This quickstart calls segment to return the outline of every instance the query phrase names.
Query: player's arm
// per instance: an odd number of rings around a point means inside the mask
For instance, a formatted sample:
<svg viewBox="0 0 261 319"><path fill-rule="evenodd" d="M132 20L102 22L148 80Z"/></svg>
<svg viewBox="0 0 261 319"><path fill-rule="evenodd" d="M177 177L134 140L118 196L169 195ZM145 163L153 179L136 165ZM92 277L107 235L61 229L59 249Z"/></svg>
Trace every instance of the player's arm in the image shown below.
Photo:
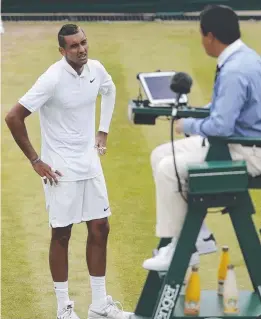
<svg viewBox="0 0 261 319"><path fill-rule="evenodd" d="M219 89L218 87L217 97L213 99L211 108L213 110L208 118L202 119L187 118L183 120L183 129L184 133L194 135L200 135L205 137L210 136L230 136L234 134L235 123L247 99L247 91L248 81L240 71L235 71L228 74L221 75Z"/></svg>
<svg viewBox="0 0 261 319"><path fill-rule="evenodd" d="M22 105L20 103L16 103L14 107L10 110L6 116L5 120L11 132L13 137L17 144L31 163L35 163L33 162L38 158L38 154L37 153L33 147L29 139L25 123L25 118L29 116L32 113Z"/></svg>
<svg viewBox="0 0 261 319"><path fill-rule="evenodd" d="M116 88L111 77L105 69L102 64L99 63L99 67L100 83L99 93L101 94L101 103L100 122L98 132L96 136L96 147L98 148L100 155L105 154L106 150L107 138L114 109L116 96Z"/></svg>
<svg viewBox="0 0 261 319"><path fill-rule="evenodd" d="M25 119L32 113L40 109L52 96L54 89L54 83L47 74L43 74L36 82L32 88L23 96L7 114L5 120L17 144L31 163L35 171L42 177L46 176L52 185L53 182L57 183L58 182L56 174L61 175L61 173L57 171L54 173L49 165L41 161L36 151L33 147L29 139L25 123Z"/></svg>
<svg viewBox="0 0 261 319"><path fill-rule="evenodd" d="M109 131L111 121L115 105L116 95L116 88L113 82L112 78L105 69L102 64L100 64L100 68L101 83L100 87L99 92L101 95L101 109L100 118L99 131L101 132L108 133Z"/></svg>

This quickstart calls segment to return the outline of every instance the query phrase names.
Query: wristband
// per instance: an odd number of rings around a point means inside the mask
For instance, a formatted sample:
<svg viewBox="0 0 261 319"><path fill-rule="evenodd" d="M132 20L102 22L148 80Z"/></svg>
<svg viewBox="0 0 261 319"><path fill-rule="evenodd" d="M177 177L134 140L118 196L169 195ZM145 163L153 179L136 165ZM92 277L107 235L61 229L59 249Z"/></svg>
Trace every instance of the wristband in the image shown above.
<svg viewBox="0 0 261 319"><path fill-rule="evenodd" d="M38 157L37 158L31 161L32 166L33 165L39 162L40 161L42 160Z"/></svg>

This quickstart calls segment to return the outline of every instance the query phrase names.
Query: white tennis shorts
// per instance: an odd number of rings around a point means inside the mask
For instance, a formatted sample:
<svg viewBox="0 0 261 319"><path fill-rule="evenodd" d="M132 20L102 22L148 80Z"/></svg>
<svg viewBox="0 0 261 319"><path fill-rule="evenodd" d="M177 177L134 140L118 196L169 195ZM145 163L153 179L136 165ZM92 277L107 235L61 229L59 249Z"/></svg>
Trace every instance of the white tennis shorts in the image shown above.
<svg viewBox="0 0 261 319"><path fill-rule="evenodd" d="M104 218L110 216L111 214L105 180L103 174L102 174L94 178L84 180L68 182L60 182L56 185L44 184L44 188L46 203L46 208L49 215L49 223L52 228L65 227L71 224L82 223L80 222Z"/></svg>

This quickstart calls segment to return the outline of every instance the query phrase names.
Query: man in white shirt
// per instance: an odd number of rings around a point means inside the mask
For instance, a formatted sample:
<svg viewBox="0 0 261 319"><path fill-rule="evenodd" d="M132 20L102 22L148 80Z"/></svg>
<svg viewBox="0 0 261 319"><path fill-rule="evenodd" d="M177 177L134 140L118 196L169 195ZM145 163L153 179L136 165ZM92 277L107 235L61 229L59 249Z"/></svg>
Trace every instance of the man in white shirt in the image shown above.
<svg viewBox="0 0 261 319"><path fill-rule="evenodd" d="M89 319L105 317L113 319L127 319L128 314L118 309L110 296L106 294L105 276L106 262L106 249L109 230L108 216L111 215L105 182L99 156L105 154L107 137L115 103L116 89L111 77L99 61L88 59L88 42L84 32L77 25L67 24L62 27L58 34L59 50L63 58L49 67L47 71L43 73L32 87L9 112L6 118L6 122L16 142L31 163L33 168L42 177L46 200L46 207L49 214L49 223L52 228L49 261L58 305L57 314L57 319L78 319L68 293L68 248L72 225L86 221L88 230L88 237L86 249L86 259L89 271L92 291L92 301L88 315ZM40 158L32 145L28 137L24 119L34 111L39 111L42 141ZM100 125L98 132L95 137L95 107L96 99L99 92L102 96Z"/></svg>
<svg viewBox="0 0 261 319"><path fill-rule="evenodd" d="M200 17L200 25L203 47L209 56L217 58L217 68L211 103L208 106L210 110L210 115L204 119L189 118L176 120L175 130L179 134L183 133L191 137L175 141L175 151L178 171L184 191L186 190L187 169L188 165L204 162L207 154L209 145L207 140L203 143L205 138L209 136L230 136L261 137L261 92L260 88L261 78L261 57L241 41L241 35L238 17L232 9L225 6L213 5L204 9ZM151 159L156 189L156 202L157 216L156 235L160 237L172 237L172 243L160 249L157 255L144 261L143 266L147 270L164 271L168 270L186 215L187 205L179 193L178 182L174 169L172 152L170 143L159 146L153 151ZM246 160L249 175L256 176L261 174L261 147L247 147L240 145L234 144L229 146L232 160ZM213 249L215 243L208 229L203 225L190 261L190 266L199 263L199 254L207 244L199 238L210 235L209 242L213 244Z"/></svg>

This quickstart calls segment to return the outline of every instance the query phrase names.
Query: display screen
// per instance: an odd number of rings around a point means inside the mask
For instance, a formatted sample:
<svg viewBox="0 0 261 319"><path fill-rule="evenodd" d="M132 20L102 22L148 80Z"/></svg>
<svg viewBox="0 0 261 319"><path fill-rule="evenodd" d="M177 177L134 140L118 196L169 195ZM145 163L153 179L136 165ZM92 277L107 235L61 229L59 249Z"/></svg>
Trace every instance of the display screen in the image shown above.
<svg viewBox="0 0 261 319"><path fill-rule="evenodd" d="M173 76L168 76L150 77L146 77L145 75L144 79L153 99L157 100L160 99L160 100L165 99L174 99L176 98L176 94L170 89L170 85L172 77Z"/></svg>

